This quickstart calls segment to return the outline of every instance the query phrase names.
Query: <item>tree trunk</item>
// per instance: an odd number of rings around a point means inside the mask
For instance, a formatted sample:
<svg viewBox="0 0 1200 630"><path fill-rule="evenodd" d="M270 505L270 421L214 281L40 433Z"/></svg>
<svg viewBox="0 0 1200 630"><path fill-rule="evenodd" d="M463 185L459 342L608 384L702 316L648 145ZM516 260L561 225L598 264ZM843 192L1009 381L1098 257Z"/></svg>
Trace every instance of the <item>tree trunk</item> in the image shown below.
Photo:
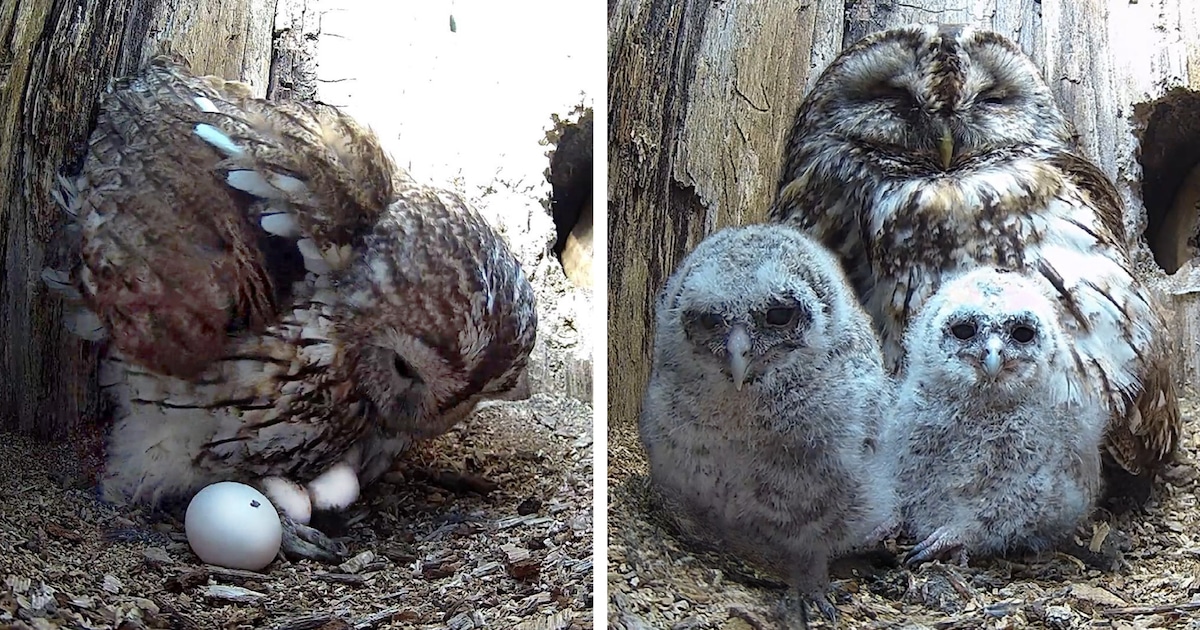
<svg viewBox="0 0 1200 630"><path fill-rule="evenodd" d="M800 100L819 73L843 47L872 31L913 22L968 22L1010 37L1035 59L1067 115L1074 121L1083 148L1118 185L1127 203L1126 223L1134 233L1147 235L1155 250L1143 245L1136 255L1147 281L1175 298L1179 345L1177 379L1192 384L1200 375L1200 262L1197 258L1196 200L1200 195L1200 176L1187 177L1200 158L1200 99L1189 92L1200 87L1200 5L1184 0L1024 0L911 0L903 4L873 0L729 0L722 2L647 0L610 1L609 104L610 425L617 436L633 429L648 375L652 336L653 300L680 258L716 227L762 221L775 194L784 143Z"/></svg>
<svg viewBox="0 0 1200 630"><path fill-rule="evenodd" d="M94 349L69 335L61 326L58 302L42 285L40 278L45 248L61 218L50 194L58 172L73 173L82 160L99 96L110 78L138 70L154 55L171 49L188 57L196 71L245 80L261 95L267 88L276 0L96 0L81 3L58 0L0 0L0 163L0 297L0 428L30 431L43 438L59 438L97 413Z"/></svg>

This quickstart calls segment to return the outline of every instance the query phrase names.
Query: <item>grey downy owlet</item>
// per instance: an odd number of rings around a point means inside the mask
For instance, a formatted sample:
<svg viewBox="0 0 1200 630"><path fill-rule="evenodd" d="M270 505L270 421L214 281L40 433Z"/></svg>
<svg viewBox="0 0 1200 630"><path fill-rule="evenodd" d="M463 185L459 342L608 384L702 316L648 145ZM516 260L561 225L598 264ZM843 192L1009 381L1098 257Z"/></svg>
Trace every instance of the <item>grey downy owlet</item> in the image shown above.
<svg viewBox="0 0 1200 630"><path fill-rule="evenodd" d="M897 403L880 436L882 459L898 487L900 525L920 541L907 559L911 565L955 552L964 564L969 553L996 554L1019 549L1043 550L1064 538L1088 515L1101 488L1100 445L1109 414L1075 351L1073 337L1063 329L1053 287L1038 274L981 267L948 281L926 303L906 334L907 372L898 389Z"/></svg>
<svg viewBox="0 0 1200 630"><path fill-rule="evenodd" d="M890 486L872 473L872 436L892 393L875 334L834 257L817 242L789 226L761 225L720 230L706 238L681 262L657 300L652 370L638 427L649 458L652 483L680 513L684 527L703 530L745 558L786 577L799 595L803 620L810 600L832 619L836 611L827 599L829 559L862 543L889 515Z"/></svg>

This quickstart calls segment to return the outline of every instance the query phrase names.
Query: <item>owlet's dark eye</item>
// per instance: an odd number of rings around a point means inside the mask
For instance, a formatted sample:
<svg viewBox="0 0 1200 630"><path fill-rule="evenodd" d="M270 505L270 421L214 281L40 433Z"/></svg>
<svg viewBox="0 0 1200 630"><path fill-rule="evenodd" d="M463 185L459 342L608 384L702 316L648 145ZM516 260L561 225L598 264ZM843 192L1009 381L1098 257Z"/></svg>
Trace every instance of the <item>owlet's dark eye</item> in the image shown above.
<svg viewBox="0 0 1200 630"><path fill-rule="evenodd" d="M953 325L950 330L954 337L960 340L968 340L972 338L976 335L977 329L974 323L966 322Z"/></svg>
<svg viewBox="0 0 1200 630"><path fill-rule="evenodd" d="M1016 341L1020 343L1029 343L1035 338L1036 332L1032 327L1025 325L1017 325L1012 328L1009 335Z"/></svg>
<svg viewBox="0 0 1200 630"><path fill-rule="evenodd" d="M699 316L698 321L703 328L711 330L720 326L723 322L723 318L718 315L711 313L704 313Z"/></svg>
<svg viewBox="0 0 1200 630"><path fill-rule="evenodd" d="M798 313L797 308L793 307L773 307L767 310L765 314L765 320L768 325L775 326L785 326L791 324L796 318Z"/></svg>
<svg viewBox="0 0 1200 630"><path fill-rule="evenodd" d="M409 363L404 360L400 355L396 354L393 359L393 366L398 376L402 378L416 381L419 379Z"/></svg>

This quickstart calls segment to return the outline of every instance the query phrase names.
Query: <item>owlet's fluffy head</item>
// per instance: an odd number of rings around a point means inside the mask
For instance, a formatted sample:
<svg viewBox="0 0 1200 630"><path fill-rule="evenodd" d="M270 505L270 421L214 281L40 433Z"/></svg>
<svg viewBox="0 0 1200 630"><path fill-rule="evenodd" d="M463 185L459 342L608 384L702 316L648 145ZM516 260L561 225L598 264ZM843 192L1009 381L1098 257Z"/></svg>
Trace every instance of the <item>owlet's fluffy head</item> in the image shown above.
<svg viewBox="0 0 1200 630"><path fill-rule="evenodd" d="M954 393L986 393L990 397L1022 396L1034 389L1049 388L1058 400L1065 400L1072 391L1065 373L1073 371L1075 365L1063 363L1071 355L1064 345L1070 341L1060 325L1058 311L1046 292L1051 288L1037 276L987 267L967 272L946 283L931 297L910 327L905 340L909 378Z"/></svg>
<svg viewBox="0 0 1200 630"><path fill-rule="evenodd" d="M682 335L683 339L664 339L655 345L665 361L675 363L693 358L707 374L721 375L739 390L786 364L811 356L825 356L854 323L866 331L865 317L855 302L837 261L826 249L794 228L778 225L758 225L724 229L706 239L682 261L659 300L657 325L661 336Z"/></svg>
<svg viewBox="0 0 1200 630"><path fill-rule="evenodd" d="M399 433L415 439L439 435L470 413L477 401L514 396L526 387L525 368L534 343L537 319L534 292L513 254L498 234L456 195L414 185L405 189L363 241L364 259L348 268L341 290L353 316L346 318L344 339L351 340L346 354L354 366L357 384L378 411L385 433Z"/></svg>
<svg viewBox="0 0 1200 630"><path fill-rule="evenodd" d="M994 158L1042 144L1064 145L1070 142L1072 131L1037 68L1015 43L996 33L956 24L921 24L872 33L845 50L819 77L796 124L807 133L792 135L793 141L815 142L817 136L861 152L866 159L886 167L902 165L947 170L960 163L978 157Z"/></svg>

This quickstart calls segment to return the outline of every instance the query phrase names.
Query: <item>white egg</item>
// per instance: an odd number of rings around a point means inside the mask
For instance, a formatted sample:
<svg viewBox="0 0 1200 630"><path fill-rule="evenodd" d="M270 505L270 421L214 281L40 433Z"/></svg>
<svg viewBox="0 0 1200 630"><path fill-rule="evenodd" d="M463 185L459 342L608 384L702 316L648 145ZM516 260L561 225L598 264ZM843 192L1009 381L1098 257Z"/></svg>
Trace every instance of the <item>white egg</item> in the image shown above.
<svg viewBox="0 0 1200 630"><path fill-rule="evenodd" d="M253 487L238 482L218 482L203 488L192 499L186 511L185 530L189 544L194 552L203 562L228 568L258 571L267 566L276 557L281 545L282 529L278 513L269 500Z"/></svg>

